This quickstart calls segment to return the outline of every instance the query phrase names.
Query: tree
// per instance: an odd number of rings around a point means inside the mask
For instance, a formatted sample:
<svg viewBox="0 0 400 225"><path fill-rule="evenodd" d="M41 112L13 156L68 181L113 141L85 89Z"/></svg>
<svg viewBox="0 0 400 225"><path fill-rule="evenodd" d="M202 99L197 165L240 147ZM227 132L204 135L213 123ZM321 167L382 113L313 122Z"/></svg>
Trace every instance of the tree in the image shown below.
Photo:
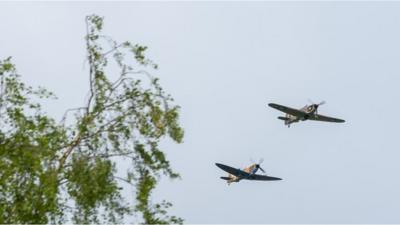
<svg viewBox="0 0 400 225"><path fill-rule="evenodd" d="M146 47L128 42L118 43L108 36L102 34L103 18L96 15L86 17L87 34L85 38L87 51L87 62L89 66L89 92L84 106L66 110L62 121L58 123L42 110L41 102L46 99L56 98L54 94L41 87L35 89L23 83L10 57L0 62L0 223L60 223L71 220L76 223L120 222L125 216L133 214L142 218L140 222L152 224L157 223L182 223L183 219L168 215L166 209L172 205L168 201L152 204L151 193L161 175L176 179L179 175L171 169L170 164L162 150L158 147L161 139L168 137L178 143L182 142L184 132L179 123L179 107L173 104L173 99L165 93L158 80L143 69L144 67L157 69L157 65L145 57ZM135 199L129 202L121 197L122 183L130 184L135 192ZM121 171L117 171L116 161L123 158L131 160L130 167L122 177ZM117 80L111 80L108 71L117 67Z"/></svg>

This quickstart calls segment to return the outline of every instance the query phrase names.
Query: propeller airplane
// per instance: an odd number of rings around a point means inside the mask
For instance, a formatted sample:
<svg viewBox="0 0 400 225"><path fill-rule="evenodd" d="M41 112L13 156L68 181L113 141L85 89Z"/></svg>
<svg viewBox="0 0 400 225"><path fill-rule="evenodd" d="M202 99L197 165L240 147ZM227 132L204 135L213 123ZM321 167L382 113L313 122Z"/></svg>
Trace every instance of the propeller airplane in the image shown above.
<svg viewBox="0 0 400 225"><path fill-rule="evenodd" d="M228 173L228 177L219 177L222 179L227 181L228 185L232 183L233 182L238 182L243 179L252 180L270 181L283 180L280 178L263 175L257 175L256 173L259 169L264 173L265 173L264 169L261 168L260 165L262 161L261 159L259 163L255 163L248 167L243 169L244 170L238 169L236 169L232 167L218 163L216 163L216 166Z"/></svg>
<svg viewBox="0 0 400 225"><path fill-rule="evenodd" d="M286 113L285 117L279 116L278 119L283 120L285 124L290 128L290 124L301 121L310 120L320 121L331 122L342 123L346 121L344 120L330 117L319 114L318 115L318 110L319 106L325 104L325 101L323 101L317 104L310 102L312 103L311 105L307 105L300 109L296 109L281 105L273 103L269 103L268 105L273 108L283 112Z"/></svg>

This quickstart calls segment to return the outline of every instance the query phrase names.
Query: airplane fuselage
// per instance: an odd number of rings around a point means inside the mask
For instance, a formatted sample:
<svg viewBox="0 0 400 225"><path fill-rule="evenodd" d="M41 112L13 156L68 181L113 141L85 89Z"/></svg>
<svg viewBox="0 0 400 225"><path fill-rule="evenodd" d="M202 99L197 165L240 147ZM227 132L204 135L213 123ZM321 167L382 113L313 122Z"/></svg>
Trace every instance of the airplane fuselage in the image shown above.
<svg viewBox="0 0 400 225"><path fill-rule="evenodd" d="M306 113L304 116L300 117L288 114L285 115L285 117L277 117L285 121L285 125L291 126L290 125L290 124L301 121L304 121L308 119L310 115L315 114L317 109L318 108L314 105L306 105L299 110L302 111Z"/></svg>
<svg viewBox="0 0 400 225"><path fill-rule="evenodd" d="M226 179L228 184L232 183L233 182L238 182L242 179L246 179L246 177L235 176L231 174L228 174L228 179ZM258 166L257 168L256 164L252 164L252 165L243 169L243 171L244 171L250 174L255 174L258 170Z"/></svg>

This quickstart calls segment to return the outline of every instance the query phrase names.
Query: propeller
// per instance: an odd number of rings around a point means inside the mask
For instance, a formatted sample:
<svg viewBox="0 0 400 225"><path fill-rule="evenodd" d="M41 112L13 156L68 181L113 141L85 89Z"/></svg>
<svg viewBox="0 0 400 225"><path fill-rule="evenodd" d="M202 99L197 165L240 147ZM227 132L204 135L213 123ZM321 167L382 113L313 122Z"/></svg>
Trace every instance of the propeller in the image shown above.
<svg viewBox="0 0 400 225"><path fill-rule="evenodd" d="M318 108L321 104L322 105L326 103L326 101L321 101L321 102L317 104L312 101L313 100L307 99L313 106L315 109L315 114L318 114Z"/></svg>
<svg viewBox="0 0 400 225"><path fill-rule="evenodd" d="M261 168L259 164L257 164L256 167L262 171L263 173L267 173L264 171L265 170Z"/></svg>
<svg viewBox="0 0 400 225"><path fill-rule="evenodd" d="M315 114L318 114L318 108L321 104L322 105L326 103L325 101L321 101L319 104L315 104Z"/></svg>
<svg viewBox="0 0 400 225"><path fill-rule="evenodd" d="M256 165L256 168L261 170L263 173L267 173L263 170L265 169L262 169L260 165L264 160L262 157Z"/></svg>

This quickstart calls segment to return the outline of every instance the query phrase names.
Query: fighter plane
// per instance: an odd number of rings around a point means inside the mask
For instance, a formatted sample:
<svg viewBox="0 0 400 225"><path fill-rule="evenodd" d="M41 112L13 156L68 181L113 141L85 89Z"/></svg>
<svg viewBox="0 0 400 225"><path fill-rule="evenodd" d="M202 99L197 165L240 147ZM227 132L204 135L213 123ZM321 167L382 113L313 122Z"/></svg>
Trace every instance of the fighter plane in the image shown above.
<svg viewBox="0 0 400 225"><path fill-rule="evenodd" d="M248 167L243 169L244 170L234 168L229 166L218 163L214 164L218 167L228 173L228 177L219 177L222 179L227 181L228 185L232 183L233 182L238 182L243 179L252 180L270 181L283 180L280 178L262 175L257 175L256 172L257 172L259 168L264 174L265 172L260 166L261 161L257 164L255 163Z"/></svg>
<svg viewBox="0 0 400 225"><path fill-rule="evenodd" d="M268 105L273 108L283 112L286 113L285 117L280 116L277 118L283 120L285 124L289 127L293 123L301 121L310 120L341 123L345 122L345 120L330 117L319 114L318 113L318 108L319 106L324 104L326 102L324 101L323 101L318 104L312 103L311 105L307 105L300 109L295 109L281 105L273 103L269 103Z"/></svg>

